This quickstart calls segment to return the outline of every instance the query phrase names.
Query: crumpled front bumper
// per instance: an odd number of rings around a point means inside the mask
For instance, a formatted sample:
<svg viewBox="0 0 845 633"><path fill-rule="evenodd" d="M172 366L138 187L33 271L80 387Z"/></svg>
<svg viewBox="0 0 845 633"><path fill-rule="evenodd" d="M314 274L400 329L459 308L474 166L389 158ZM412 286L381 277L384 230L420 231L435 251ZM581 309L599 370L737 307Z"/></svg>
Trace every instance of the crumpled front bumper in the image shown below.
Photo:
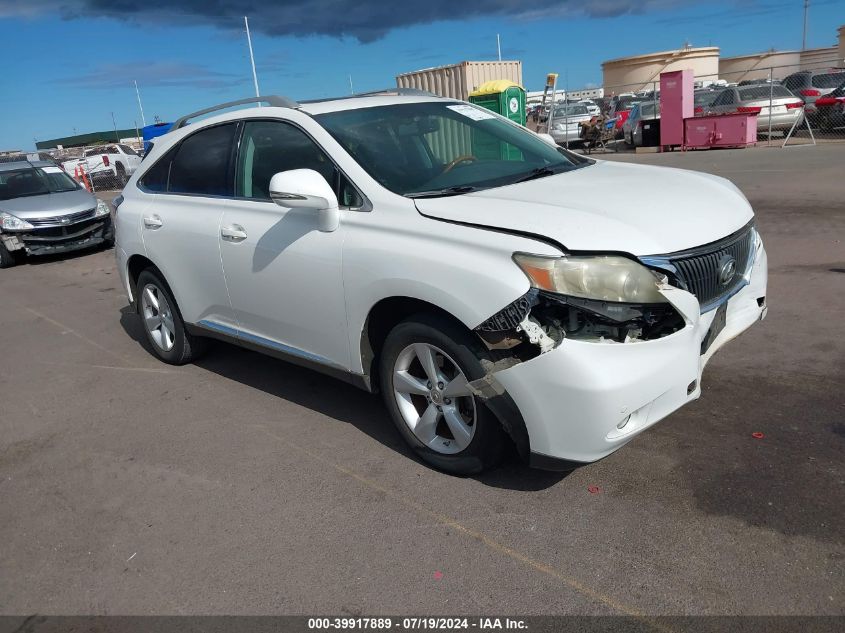
<svg viewBox="0 0 845 633"><path fill-rule="evenodd" d="M627 343L600 343L566 339L554 350L495 373L495 378L509 394L522 414L528 432L533 463L547 468L557 460L585 463L601 459L619 448L643 431L701 394L700 379L705 366L715 351L766 315L767 256L761 243L747 285L728 300L725 326L703 355L700 350L718 310L700 314L698 302L692 294L676 288L666 288L663 293L685 318L687 325L680 331L656 340Z"/></svg>
<svg viewBox="0 0 845 633"><path fill-rule="evenodd" d="M9 250L16 250L25 249L28 255L43 255L64 253L87 248L100 244L114 238L114 229L111 217L107 215L97 218L89 219L78 223L65 226L39 227L25 231L3 233L4 242Z"/></svg>

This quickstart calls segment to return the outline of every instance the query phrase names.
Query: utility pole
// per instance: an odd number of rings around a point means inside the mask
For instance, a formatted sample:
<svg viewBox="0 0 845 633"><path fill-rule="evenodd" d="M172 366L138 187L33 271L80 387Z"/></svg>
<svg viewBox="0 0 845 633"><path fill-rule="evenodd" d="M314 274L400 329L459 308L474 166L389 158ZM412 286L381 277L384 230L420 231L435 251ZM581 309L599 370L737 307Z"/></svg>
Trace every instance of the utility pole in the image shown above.
<svg viewBox="0 0 845 633"><path fill-rule="evenodd" d="M500 36L497 32L497 42L498 60L502 62L501 47L500 40Z"/></svg>
<svg viewBox="0 0 845 633"><path fill-rule="evenodd" d="M253 51L250 32L248 22L247 16L244 16L244 21L246 29L250 59L255 90L256 97L260 97L259 87L258 83Z"/></svg>
<svg viewBox="0 0 845 633"><path fill-rule="evenodd" d="M354 91L352 79L351 74L348 75L349 82L350 94L354 95L355 94Z"/></svg>
<svg viewBox="0 0 845 633"><path fill-rule="evenodd" d="M802 50L806 50L807 33L808 17L809 0L804 0L804 8L803 27Z"/></svg>
<svg viewBox="0 0 845 633"><path fill-rule="evenodd" d="M111 116L113 123L113 128L115 135L115 142L119 142L120 139L119 139L116 127L115 117L113 112L111 112Z"/></svg>
<svg viewBox="0 0 845 633"><path fill-rule="evenodd" d="M146 124L144 114L137 82L137 80L134 80L134 84L142 121L142 124L145 128Z"/></svg>

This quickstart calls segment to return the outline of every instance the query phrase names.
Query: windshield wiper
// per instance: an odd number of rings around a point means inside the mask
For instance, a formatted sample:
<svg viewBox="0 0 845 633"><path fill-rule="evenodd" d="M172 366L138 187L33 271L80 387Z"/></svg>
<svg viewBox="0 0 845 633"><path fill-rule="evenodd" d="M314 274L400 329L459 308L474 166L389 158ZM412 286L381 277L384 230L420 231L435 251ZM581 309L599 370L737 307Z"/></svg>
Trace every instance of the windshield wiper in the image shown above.
<svg viewBox="0 0 845 633"><path fill-rule="evenodd" d="M529 181L535 179L541 178L559 173L558 171L549 167L545 166L543 167L535 168L525 176L513 182L518 183Z"/></svg>
<svg viewBox="0 0 845 633"><path fill-rule="evenodd" d="M442 189L418 192L407 194L407 197L414 199L419 198L442 197L462 194L477 191L477 187L466 185L462 185L460 186L455 186Z"/></svg>

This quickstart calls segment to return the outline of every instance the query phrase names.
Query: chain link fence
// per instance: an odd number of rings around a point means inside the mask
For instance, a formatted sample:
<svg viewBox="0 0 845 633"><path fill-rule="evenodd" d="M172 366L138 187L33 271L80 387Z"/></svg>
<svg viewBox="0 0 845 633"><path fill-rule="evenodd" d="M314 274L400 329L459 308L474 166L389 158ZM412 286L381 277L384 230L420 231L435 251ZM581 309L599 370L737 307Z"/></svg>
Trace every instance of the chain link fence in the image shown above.
<svg viewBox="0 0 845 633"><path fill-rule="evenodd" d="M757 114L757 145L785 146L845 141L845 68L841 59L831 58L787 66L755 66L743 70L695 77L694 116L707 116L738 113ZM649 81L632 84L604 86L602 96L591 99L606 119L614 119L614 143L608 143L608 148L617 148L659 144L659 132L648 135L649 127L659 131L659 125L651 125L660 118L659 91L659 75ZM578 139L568 139L561 144L578 146ZM566 103L571 106L578 102L574 99Z"/></svg>

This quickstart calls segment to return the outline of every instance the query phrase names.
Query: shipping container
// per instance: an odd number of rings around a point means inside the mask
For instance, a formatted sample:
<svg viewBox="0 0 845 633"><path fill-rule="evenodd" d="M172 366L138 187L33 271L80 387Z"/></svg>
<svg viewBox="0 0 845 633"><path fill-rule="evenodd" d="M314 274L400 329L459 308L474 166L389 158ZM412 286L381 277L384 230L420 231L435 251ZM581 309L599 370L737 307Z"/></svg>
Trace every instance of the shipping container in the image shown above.
<svg viewBox="0 0 845 633"><path fill-rule="evenodd" d="M396 77L397 88L413 88L428 91L443 97L453 98L466 101L470 93L486 82L494 80L509 80L522 86L522 61L465 61L457 64L426 69L402 74Z"/></svg>

